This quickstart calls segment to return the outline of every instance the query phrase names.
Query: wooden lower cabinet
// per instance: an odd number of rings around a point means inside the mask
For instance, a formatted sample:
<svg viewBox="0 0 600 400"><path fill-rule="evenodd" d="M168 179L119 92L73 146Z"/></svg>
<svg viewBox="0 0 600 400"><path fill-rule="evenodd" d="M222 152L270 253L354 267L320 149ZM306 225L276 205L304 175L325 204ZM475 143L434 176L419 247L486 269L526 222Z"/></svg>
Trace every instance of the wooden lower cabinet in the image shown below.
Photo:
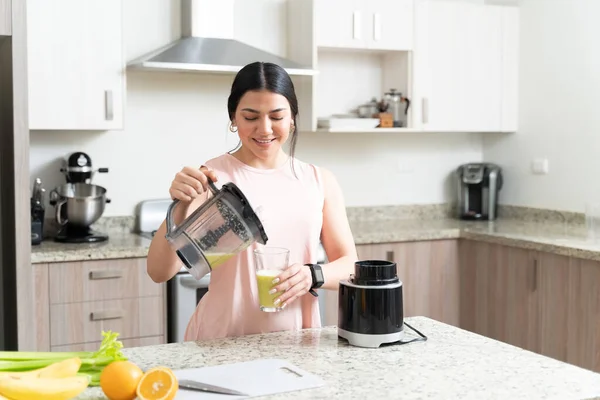
<svg viewBox="0 0 600 400"><path fill-rule="evenodd" d="M362 260L370 259L389 260L397 263L398 275L403 284L404 315L408 317L415 316L425 316L455 326L459 326L459 319L460 281L458 263L458 245L457 240L435 240L429 241L357 245L358 258Z"/></svg>
<svg viewBox="0 0 600 400"><path fill-rule="evenodd" d="M125 346L134 346L166 343L166 285L153 282L146 273L146 258L133 258L38 264L33 265L34 285L36 292L35 310L36 314L36 338L38 351L67 351L71 349L97 349L102 339L101 332L111 330L120 334L119 338Z"/></svg>
<svg viewBox="0 0 600 400"><path fill-rule="evenodd" d="M461 241L459 247L461 289L460 300L460 327L473 332L523 348L532 349L538 345L539 315L539 302L536 294L539 269L538 262L532 253L522 249L502 246L483 242Z"/></svg>
<svg viewBox="0 0 600 400"><path fill-rule="evenodd" d="M464 329L544 355L588 369L600 372L600 262L579 259L550 253L470 240L461 240L459 250L461 290L460 295L460 327Z"/></svg>
<svg viewBox="0 0 600 400"><path fill-rule="evenodd" d="M539 251L468 239L357 245L359 259L391 260L397 262L398 274L403 283L404 316L425 316L534 352L591 370L600 372L600 262L586 260Z"/></svg>

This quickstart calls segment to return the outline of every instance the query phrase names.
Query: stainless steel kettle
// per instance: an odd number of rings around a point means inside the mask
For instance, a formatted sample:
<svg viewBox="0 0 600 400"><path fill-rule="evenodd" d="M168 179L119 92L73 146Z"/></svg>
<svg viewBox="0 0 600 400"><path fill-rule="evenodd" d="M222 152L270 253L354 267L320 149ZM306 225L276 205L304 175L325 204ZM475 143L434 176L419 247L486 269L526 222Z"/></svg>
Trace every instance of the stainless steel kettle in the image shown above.
<svg viewBox="0 0 600 400"><path fill-rule="evenodd" d="M407 114L410 104L410 100L402 95L402 93L392 88L389 92L385 93L384 96L383 101L387 109L392 113L393 119L393 127L404 127L404 115L408 115ZM407 103L403 111L402 107L402 103Z"/></svg>

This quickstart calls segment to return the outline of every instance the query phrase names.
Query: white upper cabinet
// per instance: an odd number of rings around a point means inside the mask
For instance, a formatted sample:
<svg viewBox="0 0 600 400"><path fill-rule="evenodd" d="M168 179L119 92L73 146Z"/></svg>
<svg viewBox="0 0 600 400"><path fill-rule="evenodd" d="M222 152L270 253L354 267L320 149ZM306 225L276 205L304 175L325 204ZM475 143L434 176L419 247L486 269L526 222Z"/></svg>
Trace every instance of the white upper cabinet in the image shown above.
<svg viewBox="0 0 600 400"><path fill-rule="evenodd" d="M11 35L11 23L12 19L11 10L11 0L0 0L0 36L7 36Z"/></svg>
<svg viewBox="0 0 600 400"><path fill-rule="evenodd" d="M476 132L513 132L517 130L518 89L518 10L514 7L485 5L465 2L438 0L415 0L415 26L413 122L415 127L425 130Z"/></svg>
<svg viewBox="0 0 600 400"><path fill-rule="evenodd" d="M28 31L27 36L28 45L29 129L34 130L117 130L123 128L123 120L125 93L125 62L122 32L122 0L27 0Z"/></svg>
<svg viewBox="0 0 600 400"><path fill-rule="evenodd" d="M413 0L314 0L316 27L316 46L323 48L336 48L399 51L413 49Z"/></svg>
<svg viewBox="0 0 600 400"><path fill-rule="evenodd" d="M413 49L413 38L414 0L370 0L363 2L366 12L367 21L366 25L372 33L367 32L367 47L371 49L380 50L409 50Z"/></svg>

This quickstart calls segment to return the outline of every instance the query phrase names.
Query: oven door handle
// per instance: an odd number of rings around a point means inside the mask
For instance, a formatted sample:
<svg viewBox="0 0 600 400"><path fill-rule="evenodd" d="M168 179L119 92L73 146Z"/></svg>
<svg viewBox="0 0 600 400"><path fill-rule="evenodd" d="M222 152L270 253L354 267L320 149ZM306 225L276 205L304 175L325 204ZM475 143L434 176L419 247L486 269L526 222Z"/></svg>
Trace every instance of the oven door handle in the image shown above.
<svg viewBox="0 0 600 400"><path fill-rule="evenodd" d="M187 275L180 278L180 283L183 287L187 288L196 289L207 289L209 286L210 278L209 276L205 276L200 279L201 280L196 280L193 276L189 275Z"/></svg>

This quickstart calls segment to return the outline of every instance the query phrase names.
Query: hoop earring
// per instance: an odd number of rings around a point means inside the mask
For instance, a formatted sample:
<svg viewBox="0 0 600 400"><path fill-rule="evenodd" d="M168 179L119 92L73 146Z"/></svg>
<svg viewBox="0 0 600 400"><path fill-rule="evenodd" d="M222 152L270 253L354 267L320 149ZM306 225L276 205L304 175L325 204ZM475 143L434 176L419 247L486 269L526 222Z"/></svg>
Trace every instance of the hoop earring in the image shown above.
<svg viewBox="0 0 600 400"><path fill-rule="evenodd" d="M295 126L293 125L291 125L289 133L290 135L294 133L295 131Z"/></svg>
<svg viewBox="0 0 600 400"><path fill-rule="evenodd" d="M237 127L231 123L230 122L229 128L230 132L235 133L238 131Z"/></svg>

